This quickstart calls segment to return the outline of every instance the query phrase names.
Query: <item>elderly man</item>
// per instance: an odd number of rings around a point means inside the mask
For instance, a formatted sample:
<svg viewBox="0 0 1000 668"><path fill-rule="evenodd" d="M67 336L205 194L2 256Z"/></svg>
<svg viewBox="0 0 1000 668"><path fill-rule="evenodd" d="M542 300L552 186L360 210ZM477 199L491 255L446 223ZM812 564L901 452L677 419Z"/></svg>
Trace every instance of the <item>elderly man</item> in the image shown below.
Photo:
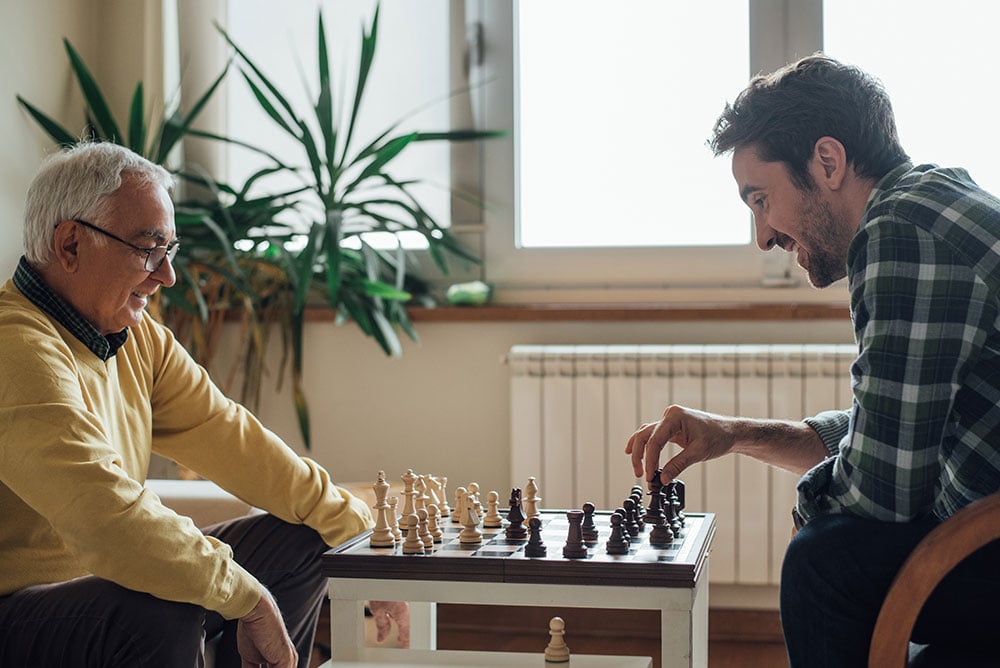
<svg viewBox="0 0 1000 668"><path fill-rule="evenodd" d="M852 316L859 353L851 368L854 404L848 411L832 411L798 422L717 416L682 406L668 406L661 420L641 426L626 444L637 475L655 476L663 445L674 441L681 450L663 466L661 477L669 481L691 464L738 452L804 475L798 485L797 522L803 525L786 552L781 581L782 621L791 667L866 666L869 642L883 598L901 564L916 544L940 522L973 501L1000 490L1000 237L1000 200L978 187L965 170L912 164L900 144L889 98L877 80L858 69L817 54L754 80L720 116L710 143L716 155L732 152L732 170L739 194L753 214L758 246L794 253L816 288L848 277ZM994 641L1000 580L996 567L1000 546L994 543L955 571L932 596L915 629L915 639L938 645Z"/></svg>
<svg viewBox="0 0 1000 668"><path fill-rule="evenodd" d="M218 665L262 664L306 666L324 591L318 558L325 549L372 526L369 507L335 485L319 464L299 456L241 406L226 398L165 327L151 320L144 307L155 291L176 281L171 262L178 247L169 192L173 178L160 167L117 145L91 142L54 155L45 162L28 190L25 217L25 254L12 277L0 290L0 565L0 666L200 666L204 639L222 633L217 656ZM268 513L200 529L168 509L143 485L152 452L174 459Z"/></svg>

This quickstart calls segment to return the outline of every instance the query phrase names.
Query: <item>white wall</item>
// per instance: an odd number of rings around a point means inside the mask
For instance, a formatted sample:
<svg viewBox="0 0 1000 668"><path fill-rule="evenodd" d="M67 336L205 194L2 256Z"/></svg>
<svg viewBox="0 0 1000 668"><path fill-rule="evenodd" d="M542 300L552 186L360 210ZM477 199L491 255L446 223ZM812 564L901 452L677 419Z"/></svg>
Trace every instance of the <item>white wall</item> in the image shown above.
<svg viewBox="0 0 1000 668"><path fill-rule="evenodd" d="M552 343L657 343L850 342L850 324L846 322L776 323L416 323L421 343L406 345L402 359L385 358L375 342L362 336L353 324L338 327L329 322L308 324L306 332L306 393L311 402L314 446L312 455L342 480L373 480L378 468L397 478L406 468L446 475L451 479L501 489L509 486L509 403L504 355L513 344ZM14 101L18 93L60 119L82 126L82 107L60 40L67 35L94 70L118 115L123 116L134 81L151 76L146 35L160 2L126 2L122 0L0 0L0 56L7 65L0 86L0 127L9 141L0 159L0 275L9 277L21 252L21 215L24 193L41 157L52 146ZM275 392L273 379L266 383L261 418L298 450L303 450L287 387L281 395Z"/></svg>

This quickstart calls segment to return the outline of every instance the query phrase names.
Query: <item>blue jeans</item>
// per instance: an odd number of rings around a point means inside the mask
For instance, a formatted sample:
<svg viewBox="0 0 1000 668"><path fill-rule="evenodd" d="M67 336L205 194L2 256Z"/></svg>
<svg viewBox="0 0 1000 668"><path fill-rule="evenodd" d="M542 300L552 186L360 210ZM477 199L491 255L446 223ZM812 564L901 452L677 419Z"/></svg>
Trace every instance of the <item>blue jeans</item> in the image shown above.
<svg viewBox="0 0 1000 668"><path fill-rule="evenodd" d="M845 515L830 515L817 518L805 525L791 541L783 564L781 586L781 619L791 668L862 668L867 666L869 644L880 607L898 570L920 540L937 524L936 520L921 520L904 524L882 522ZM995 643L1000 613L1000 541L989 544L960 564L935 590L916 622L912 641L939 646Z"/></svg>

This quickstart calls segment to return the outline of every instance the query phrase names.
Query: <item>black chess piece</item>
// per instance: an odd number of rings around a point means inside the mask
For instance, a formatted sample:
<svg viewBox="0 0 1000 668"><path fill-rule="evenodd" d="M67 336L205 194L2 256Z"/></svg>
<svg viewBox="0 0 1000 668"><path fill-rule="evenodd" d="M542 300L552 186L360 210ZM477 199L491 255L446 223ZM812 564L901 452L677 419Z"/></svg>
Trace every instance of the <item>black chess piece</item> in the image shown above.
<svg viewBox="0 0 1000 668"><path fill-rule="evenodd" d="M685 496L685 483L681 480L674 480L669 484L670 490L668 496L676 498L678 503L677 518L681 525L684 526L685 520L685 515L684 511L686 507Z"/></svg>
<svg viewBox="0 0 1000 668"><path fill-rule="evenodd" d="M563 557L573 559L585 558L589 556L589 552L587 547L583 541L582 530L582 522L584 514L583 510L568 510L566 514L569 524L566 543L563 548Z"/></svg>
<svg viewBox="0 0 1000 668"><path fill-rule="evenodd" d="M659 514L653 522L653 527L650 533L649 541L651 545L660 547L664 546L668 546L673 542L675 535L662 508L664 489L662 486L658 486L655 496L656 498L653 502L658 506Z"/></svg>
<svg viewBox="0 0 1000 668"><path fill-rule="evenodd" d="M541 521L539 517L533 517L528 519L528 529L529 537L524 552L525 556L530 557L544 557L547 553L547 549L541 537Z"/></svg>
<svg viewBox="0 0 1000 668"><path fill-rule="evenodd" d="M644 531L645 527L645 523L642 512L643 504L642 506L643 493L642 488L638 486L633 486L630 496L634 504L634 510L633 512L634 520L638 527L640 533Z"/></svg>
<svg viewBox="0 0 1000 668"><path fill-rule="evenodd" d="M631 543L631 536L627 529L627 512L624 507L620 507L613 511L621 516L621 522L623 533L623 537L627 542Z"/></svg>
<svg viewBox="0 0 1000 668"><path fill-rule="evenodd" d="M653 478L650 482L650 500L643 519L648 523L655 526L665 517L662 506L661 491L663 487L660 477L661 470L657 469Z"/></svg>
<svg viewBox="0 0 1000 668"><path fill-rule="evenodd" d="M625 510L624 525L626 530L631 538L639 537L640 530L638 522L635 502L633 498L629 497L624 500L622 506Z"/></svg>
<svg viewBox="0 0 1000 668"><path fill-rule="evenodd" d="M630 544L626 536L626 532L623 526L623 516L617 511L611 514L610 519L611 533L606 545L606 552L609 554L627 554L629 550Z"/></svg>
<svg viewBox="0 0 1000 668"><path fill-rule="evenodd" d="M510 508L507 518L509 523L505 530L505 535L508 540L522 540L526 538L528 532L524 525L525 517L521 502L521 488L512 488L510 499Z"/></svg>
<svg viewBox="0 0 1000 668"><path fill-rule="evenodd" d="M598 539L598 530L594 521L594 515L596 508L595 504L588 501L581 506L584 514L582 524L582 536L585 543L590 544L596 543Z"/></svg>

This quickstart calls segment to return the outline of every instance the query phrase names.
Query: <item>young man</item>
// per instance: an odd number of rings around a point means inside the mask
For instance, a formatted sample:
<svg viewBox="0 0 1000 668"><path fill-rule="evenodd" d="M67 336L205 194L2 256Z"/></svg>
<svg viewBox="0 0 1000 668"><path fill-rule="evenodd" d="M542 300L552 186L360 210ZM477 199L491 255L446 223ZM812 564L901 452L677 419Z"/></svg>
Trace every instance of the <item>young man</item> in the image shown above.
<svg viewBox="0 0 1000 668"><path fill-rule="evenodd" d="M25 253L12 279L0 288L0 544L0 666L201 666L204 639L222 633L217 656L218 664L307 665L324 588L318 558L323 551L373 525L368 506L334 485L323 467L296 454L241 406L227 399L166 329L147 316L145 304L159 288L173 285L177 239L169 190L173 178L164 170L118 145L85 144L49 157L30 186L25 211ZM174 459L268 513L200 529L162 505L143 485L152 451Z"/></svg>
<svg viewBox="0 0 1000 668"><path fill-rule="evenodd" d="M862 71L817 54L754 80L719 117L709 144L717 156L732 152L732 167L740 198L752 209L758 247L792 252L819 289L847 276L859 355L852 366L854 401L851 410L827 412L799 423L718 416L679 406L668 407L660 421L640 426L626 444L637 475L653 478L665 443L677 443L682 450L663 466L662 479L668 482L690 465L730 453L742 453L804 475L798 485L797 523L802 527L788 547L782 573L780 612L792 667L865 666L871 635L882 600L901 564L924 535L963 506L1000 488L1000 200L979 188L964 170L912 165L898 140L891 104L880 83ZM965 644L975 637L988 638L996 622L1000 577L994 565L1000 549L993 544L939 586L917 624L914 640Z"/></svg>

